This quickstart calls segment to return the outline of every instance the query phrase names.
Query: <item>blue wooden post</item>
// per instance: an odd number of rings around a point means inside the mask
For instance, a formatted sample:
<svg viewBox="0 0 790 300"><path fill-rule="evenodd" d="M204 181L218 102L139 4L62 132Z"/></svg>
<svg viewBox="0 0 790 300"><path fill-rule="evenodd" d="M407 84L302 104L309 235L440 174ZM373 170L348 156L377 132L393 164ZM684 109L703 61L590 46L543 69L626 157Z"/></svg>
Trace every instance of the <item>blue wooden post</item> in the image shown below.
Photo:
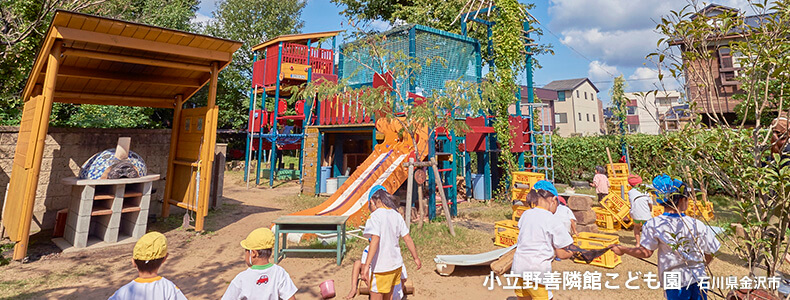
<svg viewBox="0 0 790 300"><path fill-rule="evenodd" d="M526 54L526 71L528 103L535 103L534 98L533 68L533 64L531 52L531 46L526 46L525 48ZM536 145L534 114L534 109L531 104L529 107L529 123L530 141L532 156L532 163L533 169L537 167L538 163L538 151ZM523 28L526 33L527 42L529 42L529 30L531 26L526 20L523 24ZM546 147L545 140L541 145L542 147ZM544 111L543 107L540 111ZM544 156L544 163L546 158ZM552 118L555 116L549 116ZM541 126L541 132L543 129Z"/></svg>
<svg viewBox="0 0 790 300"><path fill-rule="evenodd" d="M277 147L278 125L278 109L280 97L280 82L279 77L281 73L283 44L282 42L279 42L278 47L277 72L276 84L275 89L275 94L273 114L273 121L272 130L273 134L272 145L272 150L270 162L270 175L269 186L272 187L274 182L275 176L277 172Z"/></svg>
<svg viewBox="0 0 790 300"><path fill-rule="evenodd" d="M436 217L436 180L439 180L435 176L433 171L429 168L426 172L428 176L428 194L427 192L428 200L428 205L429 219L434 220ZM431 134L429 136L429 152L428 157L436 157L435 144L435 131L432 130Z"/></svg>
<svg viewBox="0 0 790 300"><path fill-rule="evenodd" d="M251 83L251 88L249 96L249 116L253 116L253 119L248 121L248 126L253 128L248 128L245 152L245 166L244 170L245 172L243 178L246 183L248 179L248 168L250 163L251 141L252 135L254 134L254 114L251 113L255 109L253 101L255 90L254 81L252 85ZM253 64L253 73L254 71L254 64L257 60L257 51L254 51Z"/></svg>
<svg viewBox="0 0 790 300"><path fill-rule="evenodd" d="M415 62L416 58L416 26L412 26L409 30L408 36L409 42L409 62ZM409 69L408 87L408 91L414 93L416 84L416 77L412 71L411 66Z"/></svg>

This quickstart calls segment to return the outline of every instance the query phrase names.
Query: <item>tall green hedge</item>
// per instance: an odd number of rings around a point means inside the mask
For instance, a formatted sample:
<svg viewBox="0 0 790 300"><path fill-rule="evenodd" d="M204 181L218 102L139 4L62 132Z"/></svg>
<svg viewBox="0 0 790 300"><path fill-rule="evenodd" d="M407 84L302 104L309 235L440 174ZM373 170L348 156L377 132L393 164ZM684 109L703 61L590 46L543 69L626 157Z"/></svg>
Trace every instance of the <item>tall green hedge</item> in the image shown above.
<svg viewBox="0 0 790 300"><path fill-rule="evenodd" d="M553 139L553 152L555 176L555 182L562 183L570 183L571 180L590 181L594 175L595 166L608 164L606 149L608 147L611 152L613 161L618 162L621 156L620 136L610 135L604 136L562 137L555 135ZM670 165L667 161L668 137L664 135L633 134L624 136L629 148L629 154L632 172L638 174L644 178L651 178L656 175L665 172Z"/></svg>

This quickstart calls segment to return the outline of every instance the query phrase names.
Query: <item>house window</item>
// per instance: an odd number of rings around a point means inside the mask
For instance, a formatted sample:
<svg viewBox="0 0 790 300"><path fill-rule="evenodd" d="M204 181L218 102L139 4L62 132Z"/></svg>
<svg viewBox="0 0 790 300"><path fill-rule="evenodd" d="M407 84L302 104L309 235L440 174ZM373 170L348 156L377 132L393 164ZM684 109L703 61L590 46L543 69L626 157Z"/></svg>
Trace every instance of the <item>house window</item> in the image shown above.
<svg viewBox="0 0 790 300"><path fill-rule="evenodd" d="M661 98L657 98L658 102L660 106L671 106L672 102L672 98L667 97L663 97Z"/></svg>
<svg viewBox="0 0 790 300"><path fill-rule="evenodd" d="M557 101L560 102L564 102L565 100L565 92L563 91L559 91L558 93L557 91L558 97Z"/></svg>
<svg viewBox="0 0 790 300"><path fill-rule="evenodd" d="M582 121L582 114L580 113L578 113L578 117L579 121Z"/></svg>
<svg viewBox="0 0 790 300"><path fill-rule="evenodd" d="M628 106L630 107L627 107L627 114L630 115L635 115L636 113L636 107L632 106Z"/></svg>
<svg viewBox="0 0 790 300"><path fill-rule="evenodd" d="M596 123L596 119L594 114L592 115L593 119L592 117L594 123L595 121Z"/></svg>
<svg viewBox="0 0 790 300"><path fill-rule="evenodd" d="M629 132L633 133L638 132L638 124L629 124L628 127Z"/></svg>
<svg viewBox="0 0 790 300"><path fill-rule="evenodd" d="M587 119L587 122L591 121L590 120L590 115L588 114L586 115Z"/></svg>
<svg viewBox="0 0 790 300"><path fill-rule="evenodd" d="M593 100L594 102L595 98L595 93L591 93L591 100Z"/></svg>
<svg viewBox="0 0 790 300"><path fill-rule="evenodd" d="M586 90L584 93L584 98L587 99L588 99Z"/></svg>
<svg viewBox="0 0 790 300"><path fill-rule="evenodd" d="M734 67L733 65L733 61L732 54L730 49L726 47L723 47L718 49L719 61L719 65L720 69L730 69Z"/></svg>
<svg viewBox="0 0 790 300"><path fill-rule="evenodd" d="M555 113L555 123L560 124L564 124L568 123L567 117L567 113Z"/></svg>
<svg viewBox="0 0 790 300"><path fill-rule="evenodd" d="M579 94L580 96L578 89L576 92L576 98L579 98Z"/></svg>

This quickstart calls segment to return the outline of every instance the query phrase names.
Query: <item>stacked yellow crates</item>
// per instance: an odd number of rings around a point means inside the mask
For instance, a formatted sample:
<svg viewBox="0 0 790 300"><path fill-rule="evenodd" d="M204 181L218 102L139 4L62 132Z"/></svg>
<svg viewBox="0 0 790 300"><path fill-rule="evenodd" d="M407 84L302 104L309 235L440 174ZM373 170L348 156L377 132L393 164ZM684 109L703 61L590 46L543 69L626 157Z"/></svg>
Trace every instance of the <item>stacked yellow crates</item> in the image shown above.
<svg viewBox="0 0 790 300"><path fill-rule="evenodd" d="M517 225L520 217L530 207L514 205L512 217L510 220L504 220L495 222L495 237L494 244L503 247L508 247L514 245L517 240L519 232ZM512 200L525 201L528 193L537 182L545 179L545 174L541 173L527 172L513 172L512 179L514 186L527 186L524 188L513 188L512 193Z"/></svg>
<svg viewBox="0 0 790 300"><path fill-rule="evenodd" d="M582 249L591 250L603 249L611 245L619 244L619 237L614 235L598 234L595 233L581 232L574 239L574 243ZM611 250L609 250L599 257L594 259L590 264L593 265L612 269L621 263L621 257L617 255ZM574 259L574 262L579 263L586 263L583 261Z"/></svg>

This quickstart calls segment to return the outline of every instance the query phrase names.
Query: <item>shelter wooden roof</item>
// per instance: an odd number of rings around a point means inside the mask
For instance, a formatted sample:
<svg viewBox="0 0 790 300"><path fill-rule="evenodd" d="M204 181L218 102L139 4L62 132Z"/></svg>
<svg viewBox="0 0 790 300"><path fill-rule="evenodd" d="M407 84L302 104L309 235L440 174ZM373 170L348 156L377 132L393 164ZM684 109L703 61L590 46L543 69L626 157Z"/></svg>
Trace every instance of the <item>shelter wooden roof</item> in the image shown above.
<svg viewBox="0 0 790 300"><path fill-rule="evenodd" d="M256 51L265 48L270 45L280 42L285 42L301 44L306 44L308 40L317 40L323 38L337 36L341 31L326 31L328 32L309 33L301 34L283 35L254 46L251 50Z"/></svg>
<svg viewBox="0 0 790 300"><path fill-rule="evenodd" d="M62 61L58 71L54 97L54 102L174 108L177 95L185 101L210 80L213 63L220 70L229 64L235 51L242 46L240 42L175 30L67 11L56 11L25 87L23 97L26 101L37 94L43 82L49 54L60 45Z"/></svg>

